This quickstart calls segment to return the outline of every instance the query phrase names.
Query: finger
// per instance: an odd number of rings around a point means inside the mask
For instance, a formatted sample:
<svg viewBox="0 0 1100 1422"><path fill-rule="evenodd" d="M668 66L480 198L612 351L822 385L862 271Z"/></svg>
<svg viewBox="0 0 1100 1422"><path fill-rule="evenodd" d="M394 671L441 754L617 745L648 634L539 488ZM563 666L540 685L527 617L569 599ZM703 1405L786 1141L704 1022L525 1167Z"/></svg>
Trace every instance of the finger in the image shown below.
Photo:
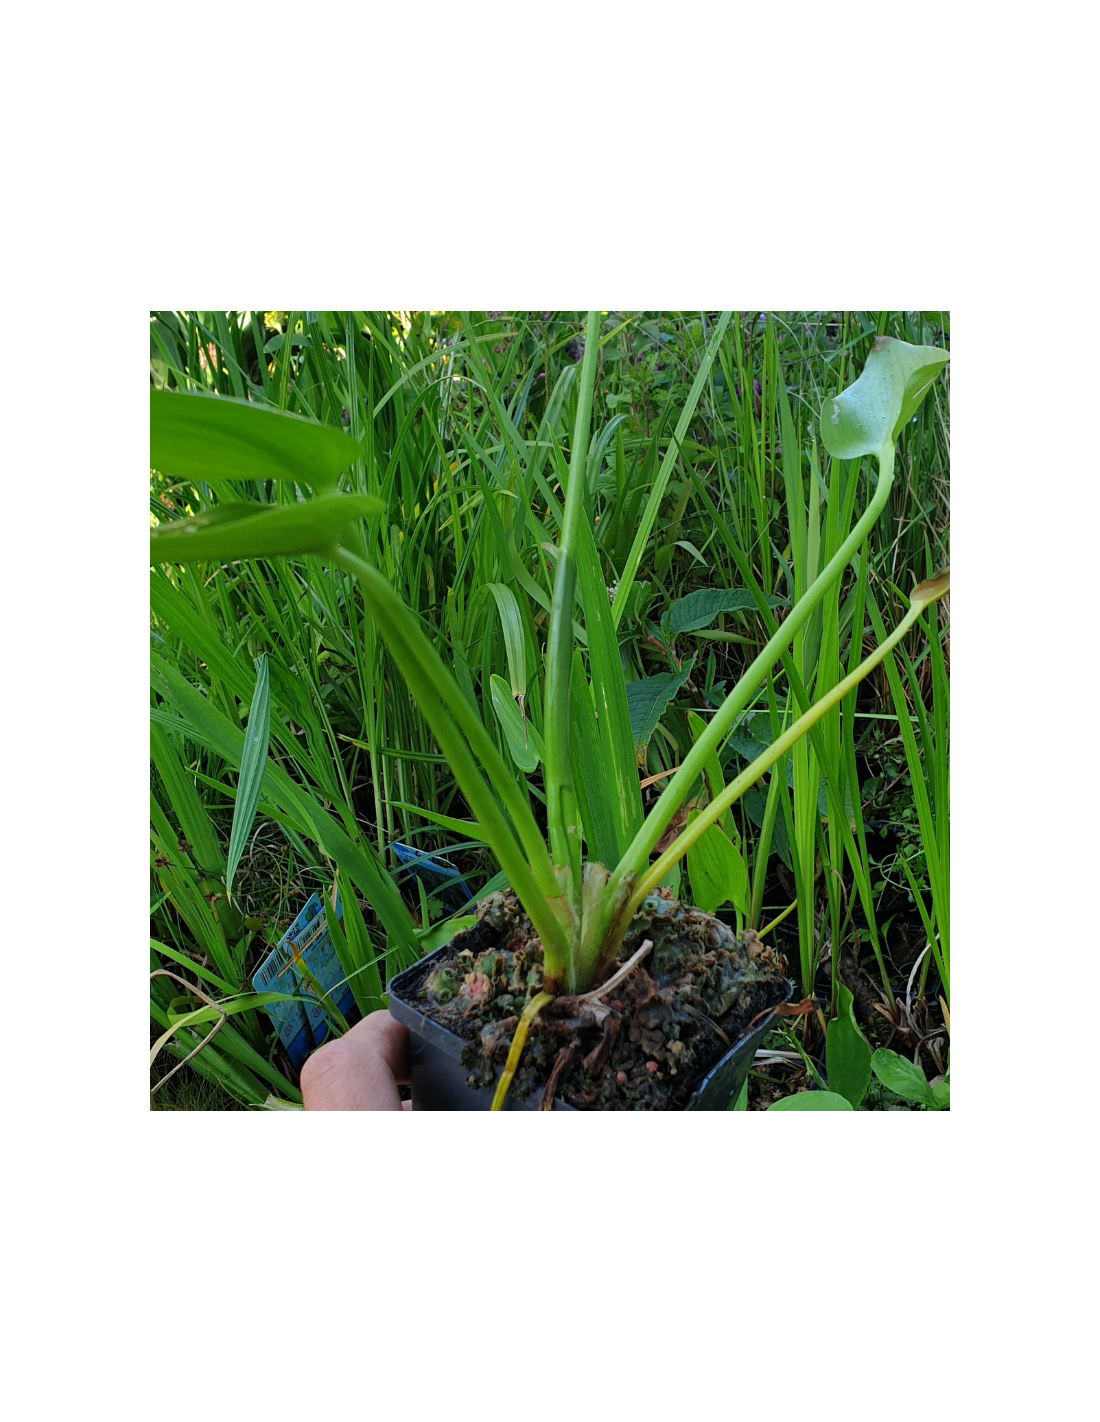
<svg viewBox="0 0 1100 1422"><path fill-rule="evenodd" d="M400 1024L385 1010L379 1010L368 1015L353 1027L341 1040L346 1043L363 1044L378 1052L399 1085L410 1085L408 1057L408 1030Z"/></svg>
<svg viewBox="0 0 1100 1422"><path fill-rule="evenodd" d="M407 1032L384 1011L372 1014L342 1037L318 1049L303 1066L300 1080L305 1110L400 1110L402 1106L394 1072L401 1073L407 1079Z"/></svg>

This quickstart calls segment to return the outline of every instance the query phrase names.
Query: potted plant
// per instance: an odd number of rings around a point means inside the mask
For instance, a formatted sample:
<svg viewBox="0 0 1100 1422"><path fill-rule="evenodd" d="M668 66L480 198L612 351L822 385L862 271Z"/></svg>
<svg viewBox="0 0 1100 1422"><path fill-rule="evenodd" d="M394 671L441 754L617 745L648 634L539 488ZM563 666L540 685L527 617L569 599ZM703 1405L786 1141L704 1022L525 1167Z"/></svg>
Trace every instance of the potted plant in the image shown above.
<svg viewBox="0 0 1100 1422"><path fill-rule="evenodd" d="M837 459L874 455L879 476L864 514L727 696L650 811L644 816L616 632L645 541L641 533L611 601L585 506L585 482L601 316L589 314L573 438L567 470L546 643L546 695L542 754L546 835L483 722L412 613L366 556L360 520L379 513L377 500L339 493L336 477L356 453L349 437L304 420L227 398L152 392L152 463L168 473L214 481L232 477L242 458L301 483L302 451L316 451L312 499L278 505L232 503L159 527L152 535L154 561L205 561L312 552L352 575L510 887L481 903L478 923L389 983L390 1009L412 1033L414 1104L476 1109L571 1104L582 1109L727 1108L741 1087L756 1042L792 990L767 947L751 932L738 938L718 919L675 901L661 882L685 854L702 863L729 859L721 822L728 809L898 643L925 608L949 590L947 573L914 589L907 616L867 659L818 700L727 786L713 775L718 750L762 682L862 544L890 497L896 438L949 358L944 351L878 337L858 380L824 405L820 419L821 443ZM709 800L670 841L666 832L700 779L709 786ZM584 609L589 678L575 644L572 616L578 590ZM712 335L691 407L729 319L725 315Z"/></svg>

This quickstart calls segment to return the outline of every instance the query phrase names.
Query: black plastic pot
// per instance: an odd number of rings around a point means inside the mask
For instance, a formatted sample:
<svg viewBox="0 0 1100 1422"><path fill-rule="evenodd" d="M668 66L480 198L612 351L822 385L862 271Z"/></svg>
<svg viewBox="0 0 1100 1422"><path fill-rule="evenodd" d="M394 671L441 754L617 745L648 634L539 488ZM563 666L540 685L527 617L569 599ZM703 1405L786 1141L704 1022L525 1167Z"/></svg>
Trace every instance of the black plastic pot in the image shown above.
<svg viewBox="0 0 1100 1422"><path fill-rule="evenodd" d="M449 952L449 944L392 978L388 985L390 1014L409 1030L409 1052L412 1110L489 1110L496 1084L476 1089L465 1084L470 1071L460 1061L464 1040L431 1020L402 997L403 988L415 990L424 979L424 966L440 959ZM752 1030L737 1041L697 1084L684 1110L728 1110L746 1081L755 1052L774 1022L774 1012L770 1012ZM541 1092L517 1099L510 1094L504 1102L504 1110L538 1110ZM793 993L792 983L782 978L785 989L781 1002L786 1002ZM576 1109L555 1098L553 1110L571 1111Z"/></svg>

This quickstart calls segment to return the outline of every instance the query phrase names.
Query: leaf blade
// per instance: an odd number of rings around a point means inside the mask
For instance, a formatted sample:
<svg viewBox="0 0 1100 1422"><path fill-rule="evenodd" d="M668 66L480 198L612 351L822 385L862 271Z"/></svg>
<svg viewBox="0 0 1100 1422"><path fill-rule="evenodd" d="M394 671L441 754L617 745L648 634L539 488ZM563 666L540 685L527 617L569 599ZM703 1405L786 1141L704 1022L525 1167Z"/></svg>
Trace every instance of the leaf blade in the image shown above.
<svg viewBox="0 0 1100 1422"><path fill-rule="evenodd" d="M256 659L256 684L252 699L242 753L237 795L234 806L228 854L226 879L227 899L231 904L233 879L254 821L267 759L270 727L270 701L268 660L266 654Z"/></svg>
<svg viewBox="0 0 1100 1422"><path fill-rule="evenodd" d="M870 1083L872 1051L869 1044L856 1023L853 1008L853 994L844 984L837 982L837 1015L828 1025L826 1035L826 1068L830 1087L848 1100L854 1109L859 1107Z"/></svg>
<svg viewBox="0 0 1100 1422"><path fill-rule="evenodd" d="M288 480L305 482L317 488L335 486L336 478L362 454L362 445L344 432L303 417L244 400L204 393L152 390L150 408L150 466L174 477L211 483L227 480Z"/></svg>

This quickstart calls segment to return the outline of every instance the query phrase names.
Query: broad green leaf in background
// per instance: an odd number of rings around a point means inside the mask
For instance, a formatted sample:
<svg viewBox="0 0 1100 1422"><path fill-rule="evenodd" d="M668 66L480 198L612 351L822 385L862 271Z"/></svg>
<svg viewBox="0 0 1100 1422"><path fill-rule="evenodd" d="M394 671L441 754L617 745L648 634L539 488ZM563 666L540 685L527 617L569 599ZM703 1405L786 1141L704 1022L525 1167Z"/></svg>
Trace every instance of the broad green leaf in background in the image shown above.
<svg viewBox="0 0 1100 1422"><path fill-rule="evenodd" d="M543 742L533 725L522 719L518 706L511 696L507 682L493 673L490 677L490 689L494 710L505 734L510 754L517 767L525 774L533 772L539 764L543 754Z"/></svg>
<svg viewBox="0 0 1100 1422"><path fill-rule="evenodd" d="M254 821L267 759L270 723L270 703L268 661L266 654L255 660L257 676L244 742L227 859L227 898L231 903L233 879Z"/></svg>
<svg viewBox="0 0 1100 1422"><path fill-rule="evenodd" d="M660 626L672 636L709 627L720 613L739 611L755 612L755 604L751 592L742 589L703 588L691 593L671 604ZM784 599L770 597L766 600L773 607L784 605Z"/></svg>
<svg viewBox="0 0 1100 1422"><path fill-rule="evenodd" d="M854 1109L849 1101L843 1096L831 1091L809 1090L781 1099L766 1109L770 1112L781 1111L850 1111Z"/></svg>
<svg viewBox="0 0 1100 1422"><path fill-rule="evenodd" d="M877 453L895 439L904 425L910 420L937 376L950 360L947 351L931 347L915 346L881 334L876 340L858 379L839 395L825 398L819 422L822 441L830 454L839 458L850 459Z"/></svg>
<svg viewBox="0 0 1100 1422"><path fill-rule="evenodd" d="M853 995L844 984L837 982L837 1015L828 1025L826 1037L826 1067L830 1088L847 1099L854 1108L858 1108L866 1093L871 1078L871 1047L857 1025L853 1010Z"/></svg>
<svg viewBox="0 0 1100 1422"><path fill-rule="evenodd" d="M660 673L654 676L640 679L626 685L626 694L635 748L641 748L648 742L665 708L675 697L690 675L694 665L694 657L686 662L678 673Z"/></svg>
<svg viewBox="0 0 1100 1422"><path fill-rule="evenodd" d="M712 913L723 903L731 900L740 912L746 912L748 890L748 875L743 859L726 834L716 825L710 828L688 849L687 862L693 901L705 913Z"/></svg>
<svg viewBox="0 0 1100 1422"><path fill-rule="evenodd" d="M266 557L320 552L332 548L347 525L381 511L384 505L371 495L329 495L290 505L232 504L159 526L151 531L151 556L153 562L232 561L241 558Z"/></svg>
<svg viewBox="0 0 1100 1422"><path fill-rule="evenodd" d="M200 393L187 394L155 390L151 392L150 419L150 466L176 478L212 483L223 480L289 480L306 483L315 489L334 488L338 476L362 455L362 447L346 433L305 418L243 400Z"/></svg>
<svg viewBox="0 0 1100 1422"><path fill-rule="evenodd" d="M882 1084L897 1095L932 1109L939 1109L939 1105L922 1069L911 1061L895 1052L885 1048L877 1049L871 1059L871 1068Z"/></svg>

